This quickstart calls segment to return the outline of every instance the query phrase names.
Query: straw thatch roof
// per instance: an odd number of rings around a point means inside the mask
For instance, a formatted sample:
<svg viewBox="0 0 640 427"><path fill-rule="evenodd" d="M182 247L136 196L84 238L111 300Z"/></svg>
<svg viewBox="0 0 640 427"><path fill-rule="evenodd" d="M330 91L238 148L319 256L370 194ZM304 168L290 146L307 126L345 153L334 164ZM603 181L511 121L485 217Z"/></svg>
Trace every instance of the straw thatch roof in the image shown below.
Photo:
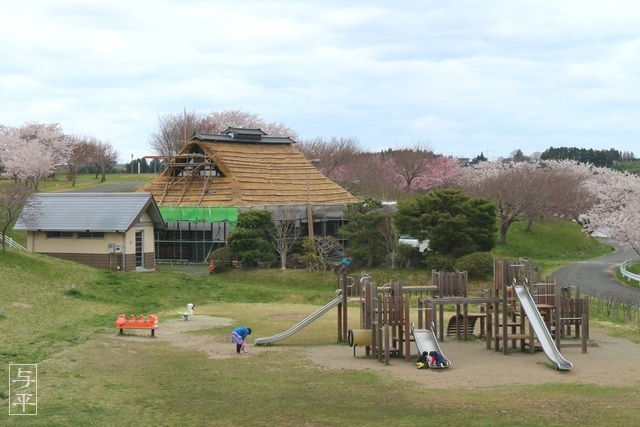
<svg viewBox="0 0 640 427"><path fill-rule="evenodd" d="M202 206L239 207L285 205L334 205L355 202L356 198L337 184L324 176L301 153L290 138L268 137L259 129L244 129L230 128L222 135L195 133L177 155L171 159L167 170L139 190L152 193L159 206Z"/></svg>

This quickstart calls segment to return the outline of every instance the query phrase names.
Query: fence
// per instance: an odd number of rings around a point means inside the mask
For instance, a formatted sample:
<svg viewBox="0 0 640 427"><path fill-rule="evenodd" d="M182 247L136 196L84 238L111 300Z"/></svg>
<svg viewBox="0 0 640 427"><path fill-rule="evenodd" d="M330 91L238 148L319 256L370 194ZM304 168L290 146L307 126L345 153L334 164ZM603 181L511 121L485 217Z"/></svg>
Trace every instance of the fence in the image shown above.
<svg viewBox="0 0 640 427"><path fill-rule="evenodd" d="M620 266L620 271L623 276L627 277L629 281L631 280L635 280L639 282L640 282L640 275L635 274L630 272L626 270L627 266L631 263L631 260L625 260Z"/></svg>
<svg viewBox="0 0 640 427"><path fill-rule="evenodd" d="M624 298L617 295L609 291L605 292L595 293L584 292L589 299L590 315L594 318L604 319L615 323L636 324L640 327L640 297Z"/></svg>
<svg viewBox="0 0 640 427"><path fill-rule="evenodd" d="M1 233L0 234L0 241L4 238L6 244L15 249L24 250L22 251L27 251L27 249L18 243L13 240L12 238L5 236Z"/></svg>

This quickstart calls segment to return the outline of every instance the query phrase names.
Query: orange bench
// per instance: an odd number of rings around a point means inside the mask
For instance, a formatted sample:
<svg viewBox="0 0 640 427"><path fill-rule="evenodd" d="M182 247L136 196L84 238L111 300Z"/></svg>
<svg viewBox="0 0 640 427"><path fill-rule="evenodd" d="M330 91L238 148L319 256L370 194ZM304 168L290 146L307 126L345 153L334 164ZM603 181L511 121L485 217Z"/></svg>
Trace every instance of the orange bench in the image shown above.
<svg viewBox="0 0 640 427"><path fill-rule="evenodd" d="M123 334L124 329L151 329L151 336L155 336L155 330L158 326L157 316L153 314L149 316L149 317L146 321L141 314L137 320L133 314L127 321L125 314L120 314L116 320L116 327L120 330L120 334Z"/></svg>

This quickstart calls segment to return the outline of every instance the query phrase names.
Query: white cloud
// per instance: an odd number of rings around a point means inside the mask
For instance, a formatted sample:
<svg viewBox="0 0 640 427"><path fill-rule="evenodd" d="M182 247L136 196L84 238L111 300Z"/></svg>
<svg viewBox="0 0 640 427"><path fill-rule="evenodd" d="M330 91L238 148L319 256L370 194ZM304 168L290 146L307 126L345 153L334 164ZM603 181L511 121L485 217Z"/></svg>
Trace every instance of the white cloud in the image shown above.
<svg viewBox="0 0 640 427"><path fill-rule="evenodd" d="M147 139L157 125L157 115L195 109L201 112L239 108L291 126L302 136L355 136L373 151L423 140L442 153L471 157L483 152L493 157L505 156L518 148L527 153L557 145L632 151L637 144L640 76L640 31L637 25L640 3L618 0L606 2L552 1L522 2L409 0L401 4L385 1L234 1L123 1L36 0L4 6L0 22L0 115L2 124L19 125L27 121L59 122L66 132L92 135L109 141L127 158L151 154Z"/></svg>

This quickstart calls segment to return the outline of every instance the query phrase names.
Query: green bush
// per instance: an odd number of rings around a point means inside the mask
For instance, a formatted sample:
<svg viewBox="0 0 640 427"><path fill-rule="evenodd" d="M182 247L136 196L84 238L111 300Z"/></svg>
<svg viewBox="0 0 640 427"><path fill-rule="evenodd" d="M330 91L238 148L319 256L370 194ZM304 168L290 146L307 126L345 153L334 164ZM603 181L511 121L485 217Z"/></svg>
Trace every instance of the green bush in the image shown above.
<svg viewBox="0 0 640 427"><path fill-rule="evenodd" d="M454 266L455 260L453 256L449 255L444 255L431 252L425 252L424 263L425 268L429 270L444 271L454 271Z"/></svg>
<svg viewBox="0 0 640 427"><path fill-rule="evenodd" d="M213 262L214 268L210 273L220 273L228 271L232 269L233 267L234 260L228 248L226 247L222 247L217 249L210 253L209 258L209 262Z"/></svg>
<svg viewBox="0 0 640 427"><path fill-rule="evenodd" d="M405 245L399 245L396 253L397 257L396 260L397 264L402 266L406 268L422 268L424 258L423 254L419 252L418 248L413 247Z"/></svg>
<svg viewBox="0 0 640 427"><path fill-rule="evenodd" d="M469 279L480 280L491 278L493 274L493 256L488 252L477 252L464 256L456 260L454 265L456 270L467 271Z"/></svg>

